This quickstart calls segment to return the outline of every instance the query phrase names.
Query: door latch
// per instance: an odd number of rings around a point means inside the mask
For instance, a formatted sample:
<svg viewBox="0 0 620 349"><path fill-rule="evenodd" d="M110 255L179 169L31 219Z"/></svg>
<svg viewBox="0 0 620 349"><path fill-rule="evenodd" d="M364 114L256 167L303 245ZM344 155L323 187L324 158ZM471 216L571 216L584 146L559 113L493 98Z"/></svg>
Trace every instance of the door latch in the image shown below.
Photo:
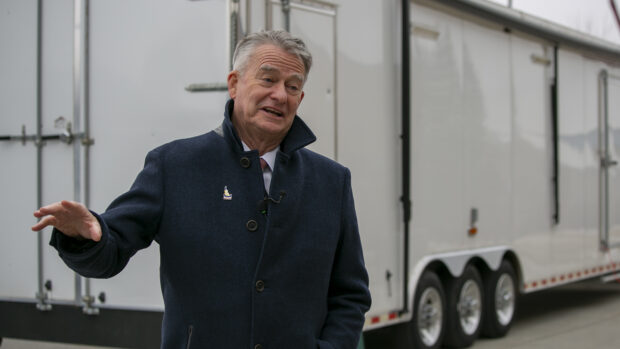
<svg viewBox="0 0 620 349"><path fill-rule="evenodd" d="M618 161L614 160L613 160L608 156L601 158L601 166L604 168L609 168L609 167L618 165Z"/></svg>

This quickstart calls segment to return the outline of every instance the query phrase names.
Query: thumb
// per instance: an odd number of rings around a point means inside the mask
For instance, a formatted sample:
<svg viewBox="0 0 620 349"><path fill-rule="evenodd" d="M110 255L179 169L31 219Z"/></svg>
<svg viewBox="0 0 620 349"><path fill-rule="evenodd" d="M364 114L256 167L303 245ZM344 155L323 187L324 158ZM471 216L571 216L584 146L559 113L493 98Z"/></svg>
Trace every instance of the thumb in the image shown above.
<svg viewBox="0 0 620 349"><path fill-rule="evenodd" d="M97 219L95 217L94 221L89 224L88 229L88 238L96 242L100 242L102 235L102 230L100 225Z"/></svg>

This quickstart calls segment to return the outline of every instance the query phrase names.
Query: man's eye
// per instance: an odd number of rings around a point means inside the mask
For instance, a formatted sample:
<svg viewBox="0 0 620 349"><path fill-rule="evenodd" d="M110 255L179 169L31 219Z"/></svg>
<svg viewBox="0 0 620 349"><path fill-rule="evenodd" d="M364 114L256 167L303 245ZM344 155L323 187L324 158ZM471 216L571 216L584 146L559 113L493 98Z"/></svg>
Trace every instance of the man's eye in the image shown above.
<svg viewBox="0 0 620 349"><path fill-rule="evenodd" d="M262 80L268 83L272 83L275 81L271 78L263 78Z"/></svg>
<svg viewBox="0 0 620 349"><path fill-rule="evenodd" d="M299 91L300 87L299 89L299 86L295 85L290 85L288 86L289 90L294 91Z"/></svg>

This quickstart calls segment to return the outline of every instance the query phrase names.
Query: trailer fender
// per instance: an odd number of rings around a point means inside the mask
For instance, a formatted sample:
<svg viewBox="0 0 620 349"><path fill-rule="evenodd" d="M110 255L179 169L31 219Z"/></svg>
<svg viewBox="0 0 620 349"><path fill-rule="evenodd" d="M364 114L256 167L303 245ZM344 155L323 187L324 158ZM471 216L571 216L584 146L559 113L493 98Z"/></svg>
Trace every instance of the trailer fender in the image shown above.
<svg viewBox="0 0 620 349"><path fill-rule="evenodd" d="M459 277L463 272L468 263L474 258L478 258L484 261L490 270L497 270L506 254L511 249L507 246L496 246L485 248L451 252L429 255L424 257L413 266L408 287L410 297L409 310L406 318L410 320L413 307L413 301L415 298L415 292L417 285L419 279L427 269L438 269L442 267L449 272L452 277Z"/></svg>

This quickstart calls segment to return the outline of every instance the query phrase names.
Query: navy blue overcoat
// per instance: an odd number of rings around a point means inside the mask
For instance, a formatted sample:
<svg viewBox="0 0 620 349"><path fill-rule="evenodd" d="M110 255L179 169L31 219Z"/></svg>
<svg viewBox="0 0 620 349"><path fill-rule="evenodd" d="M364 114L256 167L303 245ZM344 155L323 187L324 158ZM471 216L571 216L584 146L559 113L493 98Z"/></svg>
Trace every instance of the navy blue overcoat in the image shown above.
<svg viewBox="0 0 620 349"><path fill-rule="evenodd" d="M102 225L103 235L100 242L83 245L57 231L53 233L51 243L69 267L86 277L107 278L119 273L135 253L155 240L160 246L160 277L165 309L162 327L162 348L275 349L331 348L352 349L356 347L370 302L367 273L364 264L351 187L349 170L335 162L304 148L316 138L300 118L296 117L278 152L267 201L257 151L244 151L231 122L233 102L228 101L222 127L201 136L172 142L155 149L148 154L144 167L129 191L112 202L104 214L96 215Z"/></svg>

